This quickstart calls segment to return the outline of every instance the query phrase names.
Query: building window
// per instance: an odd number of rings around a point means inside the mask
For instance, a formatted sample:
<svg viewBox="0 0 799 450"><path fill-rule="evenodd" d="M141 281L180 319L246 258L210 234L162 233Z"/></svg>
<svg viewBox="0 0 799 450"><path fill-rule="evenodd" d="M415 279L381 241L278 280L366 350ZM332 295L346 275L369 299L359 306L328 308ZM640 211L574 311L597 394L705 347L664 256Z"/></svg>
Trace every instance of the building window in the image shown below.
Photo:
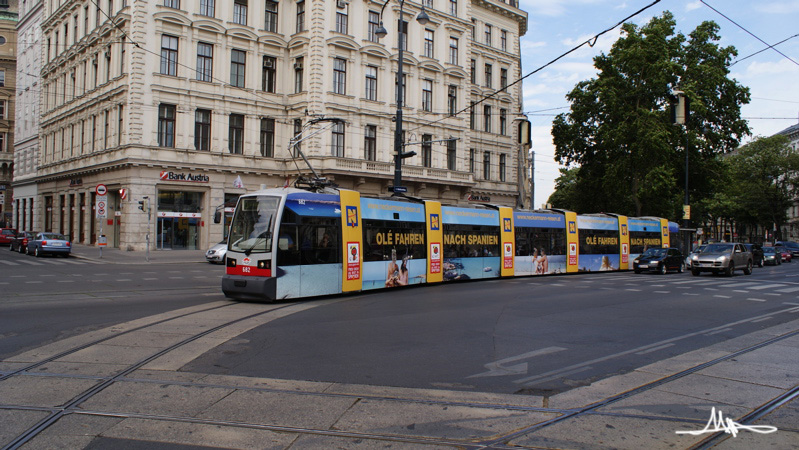
<svg viewBox="0 0 799 450"><path fill-rule="evenodd" d="M266 92L274 93L276 86L276 65L277 61L275 57L265 56L263 57L262 80L262 90Z"/></svg>
<svg viewBox="0 0 799 450"><path fill-rule="evenodd" d="M458 65L458 39L453 37L450 38L449 59L449 63L454 65Z"/></svg>
<svg viewBox="0 0 799 450"><path fill-rule="evenodd" d="M483 157L483 176L484 180L490 180L490 164L491 157L490 152L486 151L485 150Z"/></svg>
<svg viewBox="0 0 799 450"><path fill-rule="evenodd" d="M233 22L240 25L247 25L248 0L235 0L233 8Z"/></svg>
<svg viewBox="0 0 799 450"><path fill-rule="evenodd" d="M194 145L197 150L210 150L211 116L211 110L197 109L195 113L195 140Z"/></svg>
<svg viewBox="0 0 799 450"><path fill-rule="evenodd" d="M470 81L472 84L476 84L476 61L475 59L471 59L470 64Z"/></svg>
<svg viewBox="0 0 799 450"><path fill-rule="evenodd" d="M174 115L175 105L165 105L167 108L171 107L172 113L171 126L169 120L164 121L165 128L172 130L170 135L165 134L165 141L168 138L172 145L160 145L165 146L174 147ZM96 152L97 132L97 116L92 114L91 152ZM159 144L161 141L159 138Z"/></svg>
<svg viewBox="0 0 799 450"><path fill-rule="evenodd" d="M346 60L342 58L335 58L334 60L333 93L345 95L346 93Z"/></svg>
<svg viewBox="0 0 799 450"><path fill-rule="evenodd" d="M265 31L273 32L277 32L278 16L278 2L274 0L265 0Z"/></svg>
<svg viewBox="0 0 799 450"><path fill-rule="evenodd" d="M376 101L377 99L377 67L373 66L366 66L366 80L365 93L366 99Z"/></svg>
<svg viewBox="0 0 799 450"><path fill-rule="evenodd" d="M507 110L505 109L500 109L499 121L499 125L500 129L499 132L502 136L507 134Z"/></svg>
<svg viewBox="0 0 799 450"><path fill-rule="evenodd" d="M505 30L501 30L500 37L500 49L503 51L507 51L507 31Z"/></svg>
<svg viewBox="0 0 799 450"><path fill-rule="evenodd" d="M158 133L158 144L162 147L175 147L175 139L176 106L167 104L159 104ZM93 123L92 146L92 151L94 151L94 143L96 136L96 116L92 116Z"/></svg>
<svg viewBox="0 0 799 450"><path fill-rule="evenodd" d="M274 149L275 127L275 119L269 118L261 118L260 135L260 146L261 156L266 157L274 157Z"/></svg>
<svg viewBox="0 0 799 450"><path fill-rule="evenodd" d="M338 157L344 157L344 146L345 142L344 138L345 134L345 125L341 122L337 122L332 129L332 135L331 152L333 156Z"/></svg>
<svg viewBox="0 0 799 450"><path fill-rule="evenodd" d="M507 88L508 82L508 70L505 68L501 68L500 77L500 88L503 89Z"/></svg>
<svg viewBox="0 0 799 450"><path fill-rule="evenodd" d="M424 41L423 56L431 58L435 57L434 56L434 31L432 30L426 29L424 33Z"/></svg>
<svg viewBox="0 0 799 450"><path fill-rule="evenodd" d="M122 146L122 137L124 130L124 119L125 121L124 114L123 105L118 105L118 117L117 140L117 146ZM73 128L74 131L74 125ZM74 135L73 138L74 140Z"/></svg>
<svg viewBox="0 0 799 450"><path fill-rule="evenodd" d="M197 47L197 80L201 81L210 82L212 81L213 53L213 45L208 43L198 42Z"/></svg>
<svg viewBox="0 0 799 450"><path fill-rule="evenodd" d="M379 38L376 33L379 26L380 17L378 12L373 11L369 11L368 16L368 35L367 39L372 42L379 43Z"/></svg>
<svg viewBox="0 0 799 450"><path fill-rule="evenodd" d="M422 142L421 146L422 152L422 162L424 167L432 167L432 135L424 134L422 137Z"/></svg>
<svg viewBox="0 0 799 450"><path fill-rule="evenodd" d="M5 132L0 132L0 152L5 152L7 151L6 146L7 141Z"/></svg>
<svg viewBox="0 0 799 450"><path fill-rule="evenodd" d="M433 0L423 0L422 3L425 7L429 8L433 8Z"/></svg>
<svg viewBox="0 0 799 450"><path fill-rule="evenodd" d="M296 59L294 64L295 80L294 92L299 93L303 91L303 82L304 58L300 57Z"/></svg>
<svg viewBox="0 0 799 450"><path fill-rule="evenodd" d="M422 109L425 111L432 111L433 91L433 84L432 80L427 79L423 80L422 101Z"/></svg>
<svg viewBox="0 0 799 450"><path fill-rule="evenodd" d="M365 131L364 152L364 159L370 161L376 161L376 125L366 125Z"/></svg>
<svg viewBox="0 0 799 450"><path fill-rule="evenodd" d="M448 90L448 114L453 117L457 111L457 85L449 85Z"/></svg>
<svg viewBox="0 0 799 450"><path fill-rule="evenodd" d="M485 24L485 44L489 46L493 45L492 44L492 26L488 24Z"/></svg>
<svg viewBox="0 0 799 450"><path fill-rule="evenodd" d="M493 68L491 64L485 64L485 87L490 88L492 87L492 76Z"/></svg>
<svg viewBox="0 0 799 450"><path fill-rule="evenodd" d="M166 75L176 76L178 52L178 38L173 36L166 35L162 35L161 61L160 68L160 73ZM95 68L96 66L96 59L95 61Z"/></svg>
<svg viewBox="0 0 799 450"><path fill-rule="evenodd" d="M89 34L89 6L87 5L85 6L84 7L84 36Z"/></svg>
<svg viewBox="0 0 799 450"><path fill-rule="evenodd" d="M457 160L456 145L456 141L452 138L447 141L447 166L448 170L453 170L451 171L457 170Z"/></svg>
<svg viewBox="0 0 799 450"><path fill-rule="evenodd" d="M348 34L348 15L346 9L337 9L336 14L335 23L335 27L336 32L343 34Z"/></svg>
<svg viewBox="0 0 799 450"><path fill-rule="evenodd" d="M244 115L238 114L230 114L229 119L229 152L232 154L243 154L244 128Z"/></svg>
<svg viewBox="0 0 799 450"><path fill-rule="evenodd" d="M500 154L499 165L499 180L505 183L506 179L506 155L504 154Z"/></svg>
<svg viewBox="0 0 799 450"><path fill-rule="evenodd" d="M180 9L180 0L164 0L164 6L169 7L169 8Z"/></svg>
<svg viewBox="0 0 799 450"><path fill-rule="evenodd" d="M399 39L399 45L403 50L407 50L408 32L408 21L398 21Z"/></svg>
<svg viewBox="0 0 799 450"><path fill-rule="evenodd" d="M476 149L472 148L469 151L469 172L474 174L475 170L475 150Z"/></svg>
<svg viewBox="0 0 799 450"><path fill-rule="evenodd" d="M302 119L294 119L293 124L293 131L294 135L292 139L300 140L303 127L302 123ZM298 157L300 153L301 149L301 144L299 143L294 146L292 157Z"/></svg>
<svg viewBox="0 0 799 450"><path fill-rule="evenodd" d="M214 17L215 13L215 0L200 0L200 9L199 14L205 16Z"/></svg>
<svg viewBox="0 0 799 450"><path fill-rule="evenodd" d="M403 73L402 80L402 91L400 95L399 89L399 85L396 83L397 79L395 76L395 94L394 98L400 98L400 102L404 105L406 102L406 97L407 91L406 86L407 78L407 74Z"/></svg>
<svg viewBox="0 0 799 450"><path fill-rule="evenodd" d="M231 85L238 87L245 87L246 56L246 52L245 51L233 49L231 52Z"/></svg>
<svg viewBox="0 0 799 450"><path fill-rule="evenodd" d="M0 100L0 119L6 119L6 101L4 100Z"/></svg>
<svg viewBox="0 0 799 450"><path fill-rule="evenodd" d="M475 41L476 39L476 26L477 22L475 18L472 18L471 21L470 29L471 33L471 37L472 41Z"/></svg>
<svg viewBox="0 0 799 450"><path fill-rule="evenodd" d="M473 102L470 105L470 129L473 130L475 129L475 106Z"/></svg>
<svg viewBox="0 0 799 450"><path fill-rule="evenodd" d="M484 105L484 131L488 133L492 132L491 131L491 106L489 105Z"/></svg>
<svg viewBox="0 0 799 450"><path fill-rule="evenodd" d="M457 16L457 0L449 0L449 4L450 6L449 11L450 15L455 16Z"/></svg>
<svg viewBox="0 0 799 450"><path fill-rule="evenodd" d="M299 33L305 31L305 1L300 1L296 3L297 12L296 15L296 32Z"/></svg>

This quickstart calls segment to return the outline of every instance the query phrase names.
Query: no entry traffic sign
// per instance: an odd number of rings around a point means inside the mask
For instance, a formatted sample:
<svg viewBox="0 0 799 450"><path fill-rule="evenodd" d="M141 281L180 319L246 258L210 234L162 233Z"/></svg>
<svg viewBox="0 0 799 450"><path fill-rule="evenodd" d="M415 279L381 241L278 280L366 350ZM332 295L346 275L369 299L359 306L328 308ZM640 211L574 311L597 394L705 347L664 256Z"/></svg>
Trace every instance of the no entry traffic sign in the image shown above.
<svg viewBox="0 0 799 450"><path fill-rule="evenodd" d="M99 196L105 196L107 193L107 187L103 184L98 184L96 187L96 194Z"/></svg>

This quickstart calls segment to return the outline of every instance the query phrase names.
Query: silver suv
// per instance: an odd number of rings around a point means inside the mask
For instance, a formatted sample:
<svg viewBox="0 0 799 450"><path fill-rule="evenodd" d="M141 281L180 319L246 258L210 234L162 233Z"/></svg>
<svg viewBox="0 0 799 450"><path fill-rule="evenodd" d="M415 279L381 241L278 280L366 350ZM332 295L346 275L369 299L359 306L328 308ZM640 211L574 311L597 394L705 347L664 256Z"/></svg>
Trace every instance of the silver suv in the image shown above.
<svg viewBox="0 0 799 450"><path fill-rule="evenodd" d="M734 271L740 269L747 275L752 274L753 260L752 254L742 243L716 243L710 244L699 253L691 255L691 271L694 276L698 276L702 272L709 271L715 273L723 272L728 276L732 276Z"/></svg>

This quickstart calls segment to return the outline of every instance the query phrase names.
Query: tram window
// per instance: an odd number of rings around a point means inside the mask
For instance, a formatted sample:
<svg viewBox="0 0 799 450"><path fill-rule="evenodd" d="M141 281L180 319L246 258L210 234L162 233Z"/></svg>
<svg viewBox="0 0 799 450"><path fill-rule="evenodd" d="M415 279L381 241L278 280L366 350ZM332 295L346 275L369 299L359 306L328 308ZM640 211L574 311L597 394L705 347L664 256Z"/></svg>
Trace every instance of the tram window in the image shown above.
<svg viewBox="0 0 799 450"><path fill-rule="evenodd" d="M363 220L364 244L364 261L386 261L391 259L392 250L395 250L398 258L422 259L427 258L425 232L425 224L420 222L406 222L371 220Z"/></svg>
<svg viewBox="0 0 799 450"><path fill-rule="evenodd" d="M516 227L516 240L517 256L528 256L542 252L549 255L561 255L565 254L565 231L561 228L544 228Z"/></svg>
<svg viewBox="0 0 799 450"><path fill-rule="evenodd" d="M643 253L647 248L658 248L662 246L662 237L660 231L653 232L649 231L630 231L630 253L635 254Z"/></svg>
<svg viewBox="0 0 799 450"><path fill-rule="evenodd" d="M499 233L499 227L472 225L464 225L444 224L444 254L445 258L467 257L500 256Z"/></svg>
<svg viewBox="0 0 799 450"><path fill-rule="evenodd" d="M580 254L619 254L619 234L618 230L605 230L581 229L579 232Z"/></svg>
<svg viewBox="0 0 799 450"><path fill-rule="evenodd" d="M342 255L339 236L340 234L340 228L339 221L331 218L311 217L307 217L303 219L302 224L299 229L300 241L300 250L302 264L323 264L340 263Z"/></svg>

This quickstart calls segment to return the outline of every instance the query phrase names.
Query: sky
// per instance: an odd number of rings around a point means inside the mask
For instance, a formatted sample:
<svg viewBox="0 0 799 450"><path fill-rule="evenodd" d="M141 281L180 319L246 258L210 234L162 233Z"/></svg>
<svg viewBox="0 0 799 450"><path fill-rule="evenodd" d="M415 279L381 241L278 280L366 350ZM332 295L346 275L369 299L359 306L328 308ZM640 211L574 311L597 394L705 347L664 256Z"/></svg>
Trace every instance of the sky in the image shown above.
<svg viewBox="0 0 799 450"><path fill-rule="evenodd" d="M750 88L751 102L742 107L742 117L748 120L753 136L770 136L799 122L799 0L705 0L706 4L693 0L663 0L626 21L642 26L665 11L670 11L676 19L676 31L688 36L702 21L713 21L720 26L720 46L735 46L741 61L732 66L729 77ZM593 57L608 52L619 36L619 27L599 38L593 47L585 45L542 70L526 78L523 83L523 108L532 124L534 163L534 188L533 208L544 205L554 189L560 166L555 160L551 134L552 121L558 113L568 113L570 105L565 96L578 82L596 77ZM639 10L651 4L655 0L520 0L520 7L528 13L528 32L520 39L523 75L529 74ZM786 57L771 49L746 58L785 39L789 39L774 47Z"/></svg>

